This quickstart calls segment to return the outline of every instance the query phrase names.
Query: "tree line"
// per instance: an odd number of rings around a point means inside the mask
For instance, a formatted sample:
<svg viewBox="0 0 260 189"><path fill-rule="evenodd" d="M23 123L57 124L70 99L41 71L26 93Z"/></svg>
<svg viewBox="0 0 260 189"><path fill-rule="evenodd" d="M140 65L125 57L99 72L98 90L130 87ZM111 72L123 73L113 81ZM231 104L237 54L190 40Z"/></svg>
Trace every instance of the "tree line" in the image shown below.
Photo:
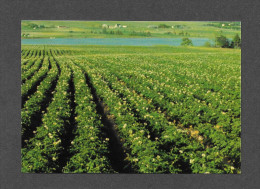
<svg viewBox="0 0 260 189"><path fill-rule="evenodd" d="M215 37L215 44L213 45L209 42L205 42L204 46L208 47L212 47L229 48L241 48L241 39L238 34L235 35L231 41L225 36L221 34ZM181 46L193 46L192 40L188 38L182 38Z"/></svg>
<svg viewBox="0 0 260 189"><path fill-rule="evenodd" d="M216 47L227 48L241 48L241 39L237 33L230 42L224 35L220 35L215 37L215 45Z"/></svg>

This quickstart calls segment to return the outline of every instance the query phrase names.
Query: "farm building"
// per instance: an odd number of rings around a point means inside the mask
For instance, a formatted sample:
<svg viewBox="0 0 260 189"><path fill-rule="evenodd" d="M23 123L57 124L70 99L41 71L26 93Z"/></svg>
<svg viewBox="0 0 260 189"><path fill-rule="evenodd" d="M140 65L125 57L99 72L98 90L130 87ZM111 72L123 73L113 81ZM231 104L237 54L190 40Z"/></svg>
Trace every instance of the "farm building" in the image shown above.
<svg viewBox="0 0 260 189"><path fill-rule="evenodd" d="M123 26L120 24L116 24L113 26L106 24L102 24L102 28L108 28L112 29L117 28L123 28L121 27L125 28L128 26L124 25Z"/></svg>
<svg viewBox="0 0 260 189"><path fill-rule="evenodd" d="M117 24L113 27L116 28L121 28L122 27L121 24Z"/></svg>
<svg viewBox="0 0 260 189"><path fill-rule="evenodd" d="M104 25L103 23L102 28L109 28L109 25L105 24Z"/></svg>

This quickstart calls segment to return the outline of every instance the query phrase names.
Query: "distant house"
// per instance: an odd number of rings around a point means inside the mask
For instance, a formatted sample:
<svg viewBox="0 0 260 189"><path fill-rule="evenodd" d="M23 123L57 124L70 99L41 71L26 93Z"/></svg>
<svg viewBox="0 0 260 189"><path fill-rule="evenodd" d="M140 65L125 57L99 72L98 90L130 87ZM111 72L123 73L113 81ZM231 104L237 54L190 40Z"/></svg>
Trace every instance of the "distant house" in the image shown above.
<svg viewBox="0 0 260 189"><path fill-rule="evenodd" d="M102 28L109 28L109 25L105 24L104 25L103 23Z"/></svg>
<svg viewBox="0 0 260 189"><path fill-rule="evenodd" d="M148 28L158 28L158 26L154 25L149 25Z"/></svg>
<svg viewBox="0 0 260 189"><path fill-rule="evenodd" d="M226 26L224 25L226 24L222 24L222 27Z"/></svg>
<svg viewBox="0 0 260 189"><path fill-rule="evenodd" d="M124 28L127 28L127 26L125 25L121 26Z"/></svg>
<svg viewBox="0 0 260 189"><path fill-rule="evenodd" d="M102 24L102 28L108 28L112 29L117 28L123 28L121 27L125 28L128 26L124 25L123 26L120 24L116 24L113 26L106 24Z"/></svg>
<svg viewBox="0 0 260 189"><path fill-rule="evenodd" d="M122 27L121 24L117 24L113 27L116 28L121 28Z"/></svg>

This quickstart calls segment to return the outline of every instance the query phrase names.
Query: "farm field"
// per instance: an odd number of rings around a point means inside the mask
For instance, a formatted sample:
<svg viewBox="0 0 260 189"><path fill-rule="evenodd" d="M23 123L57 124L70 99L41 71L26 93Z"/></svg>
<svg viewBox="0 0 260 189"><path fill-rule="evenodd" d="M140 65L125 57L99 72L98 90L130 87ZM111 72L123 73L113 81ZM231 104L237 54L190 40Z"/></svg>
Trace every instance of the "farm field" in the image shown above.
<svg viewBox="0 0 260 189"><path fill-rule="evenodd" d="M23 45L21 52L21 85L22 107L21 111L22 125L22 172L31 173L207 173L241 173L241 49L229 49L198 47L181 47L159 46L142 47L118 46L63 46Z"/></svg>
<svg viewBox="0 0 260 189"><path fill-rule="evenodd" d="M146 37L151 38L168 38L191 37L208 38L212 39L215 38L215 35L221 32L224 35L229 38L233 38L237 34L241 35L241 27L240 22L227 22L229 21L210 22L200 21L202 22L186 21L73 21L37 20L23 20L21 23L21 30L22 28L21 38L25 39L32 38L105 38L142 38ZM115 27L116 23L120 25L119 27ZM105 28L104 29L103 25L110 26Z"/></svg>

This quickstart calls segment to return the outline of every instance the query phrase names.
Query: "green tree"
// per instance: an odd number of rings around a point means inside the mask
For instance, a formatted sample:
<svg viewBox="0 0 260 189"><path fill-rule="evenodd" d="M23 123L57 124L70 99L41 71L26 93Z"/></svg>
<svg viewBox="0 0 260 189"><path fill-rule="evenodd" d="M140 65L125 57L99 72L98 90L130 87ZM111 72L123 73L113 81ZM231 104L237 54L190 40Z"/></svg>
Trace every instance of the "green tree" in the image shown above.
<svg viewBox="0 0 260 189"><path fill-rule="evenodd" d="M188 38L182 38L181 46L193 46L192 40L191 40Z"/></svg>
<svg viewBox="0 0 260 189"><path fill-rule="evenodd" d="M216 36L215 41L215 45L216 47L227 48L229 47L229 42L227 38L225 36L221 35L220 36Z"/></svg>
<svg viewBox="0 0 260 189"><path fill-rule="evenodd" d="M39 26L38 25L33 23L30 23L27 25L31 28L39 28Z"/></svg>
<svg viewBox="0 0 260 189"><path fill-rule="evenodd" d="M241 48L241 40L238 34L236 34L233 39L232 41L233 45L233 48Z"/></svg>
<svg viewBox="0 0 260 189"><path fill-rule="evenodd" d="M165 24L159 24L158 28L169 28L171 27Z"/></svg>

